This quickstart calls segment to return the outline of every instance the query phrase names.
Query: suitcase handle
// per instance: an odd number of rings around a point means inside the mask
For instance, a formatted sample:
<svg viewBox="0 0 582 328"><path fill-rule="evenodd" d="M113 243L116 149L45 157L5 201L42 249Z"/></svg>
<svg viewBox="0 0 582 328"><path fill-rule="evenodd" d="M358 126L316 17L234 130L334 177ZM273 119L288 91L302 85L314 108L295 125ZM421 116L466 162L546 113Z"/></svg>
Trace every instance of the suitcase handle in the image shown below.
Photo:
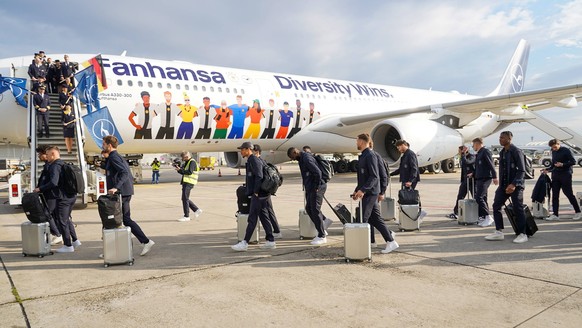
<svg viewBox="0 0 582 328"><path fill-rule="evenodd" d="M470 177L467 177L467 192L466 199L474 199L475 185L475 179ZM470 188L470 183L469 185L470 180L472 183L472 188ZM471 190L473 191L471 194Z"/></svg>
<svg viewBox="0 0 582 328"><path fill-rule="evenodd" d="M353 210L353 196L356 194L351 194L349 195L350 199L350 212L353 213L354 213L353 220L352 222L357 223L364 223L363 220L363 216L362 203L361 198L358 202L360 214L360 219L358 220L362 222L355 222L358 221L357 218Z"/></svg>

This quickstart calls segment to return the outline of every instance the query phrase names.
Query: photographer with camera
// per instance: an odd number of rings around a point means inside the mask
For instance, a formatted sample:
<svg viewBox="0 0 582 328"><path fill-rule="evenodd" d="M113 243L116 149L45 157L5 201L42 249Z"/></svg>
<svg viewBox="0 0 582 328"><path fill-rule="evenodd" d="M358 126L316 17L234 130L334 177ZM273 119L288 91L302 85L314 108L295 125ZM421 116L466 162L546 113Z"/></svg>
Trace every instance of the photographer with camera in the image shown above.
<svg viewBox="0 0 582 328"><path fill-rule="evenodd" d="M199 208L189 199L192 188L198 183L199 164L191 157L191 153L187 151L183 151L181 155L183 163L181 166L176 159L173 164L174 168L182 177L180 184L182 185L182 196L181 198L183 206L184 216L177 221L182 222L186 222L191 220L189 214L191 208L194 213L195 217L198 217L203 211Z"/></svg>

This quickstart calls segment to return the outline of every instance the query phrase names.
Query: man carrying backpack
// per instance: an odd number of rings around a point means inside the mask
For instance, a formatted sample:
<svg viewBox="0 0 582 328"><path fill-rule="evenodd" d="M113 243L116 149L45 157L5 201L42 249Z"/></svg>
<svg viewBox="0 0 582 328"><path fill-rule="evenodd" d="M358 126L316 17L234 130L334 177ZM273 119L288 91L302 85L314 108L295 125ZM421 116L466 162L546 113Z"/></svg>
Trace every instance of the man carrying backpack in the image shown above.
<svg viewBox="0 0 582 328"><path fill-rule="evenodd" d="M275 249L276 245L272 231L272 227L269 220L267 207L269 206L270 193L261 189L261 185L263 180L263 168L265 165L253 152L253 143L246 141L238 148L243 158L247 158L246 169L246 181L247 195L250 195L250 207L248 217L248 223L244 239L230 248L236 251L247 251L249 242L256 228L257 222L260 219L262 225L266 235L266 243L260 246L263 249Z"/></svg>
<svg viewBox="0 0 582 328"><path fill-rule="evenodd" d="M322 178L322 173L314 156L308 152L302 152L298 149L294 147L290 147L287 152L288 157L292 160L297 160L299 165L300 170L305 191L306 204L305 209L316 228L318 234L311 242L312 245L321 245L327 243L324 222L325 218L321 211L321 207L324 195L327 188L327 184Z"/></svg>

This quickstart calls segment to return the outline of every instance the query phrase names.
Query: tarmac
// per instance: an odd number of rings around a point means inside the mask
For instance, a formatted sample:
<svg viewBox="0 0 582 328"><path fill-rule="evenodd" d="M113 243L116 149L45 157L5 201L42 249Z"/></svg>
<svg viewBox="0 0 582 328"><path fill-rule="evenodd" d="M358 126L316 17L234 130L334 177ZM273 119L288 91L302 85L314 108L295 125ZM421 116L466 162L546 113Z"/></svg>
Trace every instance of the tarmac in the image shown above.
<svg viewBox="0 0 582 328"><path fill-rule="evenodd" d="M73 216L82 245L73 253L23 258L20 225L27 220L21 208L0 204L0 257L3 272L0 276L0 327L323 327L582 327L582 221L572 221L573 209L561 195L561 220L556 222L537 220L539 231L525 244L514 244L510 226L506 220L505 241L486 241L483 237L493 231L494 227L462 226L444 216L453 210L460 174L423 174L419 186L423 207L428 213L419 232L399 232L395 221L388 221L401 247L391 254L380 254L381 248L374 248L372 261L346 263L344 259L342 225L324 203L324 214L335 221L329 230L328 244L319 247L299 238L298 210L303 207L301 180L296 163L280 165L285 180L273 203L283 234L275 250L262 250L252 244L247 252L235 252L229 247L236 243L236 189L244 180L244 171L221 167L222 177L218 177L218 170L201 172L200 181L190 197L204 211L197 220L178 222L181 212L179 175L168 169L162 170L160 185L146 182L136 185L132 205L132 216L156 244L146 256L139 256L142 247L134 237L134 266L120 265L105 268L98 256L102 253L101 226L96 204L74 209ZM333 205L340 202L350 206L349 196L355 187L355 173L335 175L328 185L327 197ZM575 168L574 191L582 191L582 168ZM528 204L535 179L527 182L525 194ZM396 197L397 183L393 177L392 193ZM489 190L490 203L495 190L493 185ZM7 201L6 192L1 192L0 201ZM379 246L384 247L381 236L377 234Z"/></svg>

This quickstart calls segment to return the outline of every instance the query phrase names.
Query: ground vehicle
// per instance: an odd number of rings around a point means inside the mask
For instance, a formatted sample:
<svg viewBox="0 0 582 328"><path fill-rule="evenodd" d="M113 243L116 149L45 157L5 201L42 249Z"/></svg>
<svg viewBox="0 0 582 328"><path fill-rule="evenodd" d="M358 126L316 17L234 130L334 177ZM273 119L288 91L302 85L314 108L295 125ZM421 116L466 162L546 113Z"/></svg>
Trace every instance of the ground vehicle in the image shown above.
<svg viewBox="0 0 582 328"><path fill-rule="evenodd" d="M547 151L544 151L542 156L539 161L544 167L549 168L551 165L551 151L549 150L545 150ZM582 154L573 149L569 148L572 153L577 164L582 167Z"/></svg>
<svg viewBox="0 0 582 328"><path fill-rule="evenodd" d="M207 169L210 170L210 169L214 170L216 163L216 157L210 156L206 156L204 157L200 157L200 169L203 170Z"/></svg>

